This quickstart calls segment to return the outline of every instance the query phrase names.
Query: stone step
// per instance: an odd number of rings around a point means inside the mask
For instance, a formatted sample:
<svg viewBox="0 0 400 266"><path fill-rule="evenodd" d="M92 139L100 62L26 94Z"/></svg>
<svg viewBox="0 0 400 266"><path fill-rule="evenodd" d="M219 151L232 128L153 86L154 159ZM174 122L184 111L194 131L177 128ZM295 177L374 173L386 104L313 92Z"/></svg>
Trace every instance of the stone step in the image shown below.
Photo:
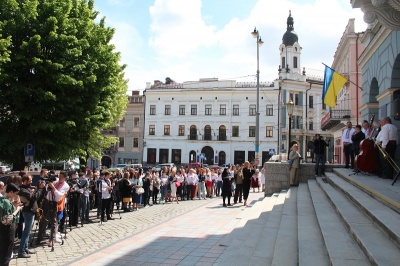
<svg viewBox="0 0 400 266"><path fill-rule="evenodd" d="M351 183L348 182L343 179L332 173L327 173L326 177L329 183L336 188L346 195L356 206L364 211L374 223L378 225L396 244L399 249L400 247L400 214L390 208L386 205L367 194Z"/></svg>
<svg viewBox="0 0 400 266"><path fill-rule="evenodd" d="M324 241L328 256L329 261L331 265L366 265L370 264L369 261L354 239L351 237L336 211L329 201L321 187L318 185L316 180L308 180L308 186L310 191L313 204Z"/></svg>
<svg viewBox="0 0 400 266"><path fill-rule="evenodd" d="M329 265L328 256L323 238L312 202L310 192L306 183L301 183L298 188L297 195L298 230L298 245L299 252L298 266L320 265L319 266Z"/></svg>
<svg viewBox="0 0 400 266"><path fill-rule="evenodd" d="M275 244L275 247L273 256L272 265L282 265L291 266L289 265L297 266L298 262L298 231L297 208L297 187L293 187L287 192L282 212L282 215L277 236Z"/></svg>
<svg viewBox="0 0 400 266"><path fill-rule="evenodd" d="M357 242L368 258L372 265L399 265L400 259L400 251L398 248L385 233L377 227L369 217L359 208L348 199L341 191L336 189L329 184L324 182L321 178L317 178L317 182L323 190L333 206L336 210L344 224L347 228L352 236Z"/></svg>
<svg viewBox="0 0 400 266"><path fill-rule="evenodd" d="M400 192L398 188L400 180L397 181L394 186L391 185L394 180L386 179L381 179L374 175L372 175L361 173L356 174L348 169L338 168L333 170L333 173L339 177L352 184L358 188L379 201L388 207L392 209L398 213L400 213Z"/></svg>
<svg viewBox="0 0 400 266"><path fill-rule="evenodd" d="M216 263L220 263L222 265L250 265L248 264L260 265L260 259L264 265L264 261L268 260L272 261L272 254L269 259L265 256L274 252L265 252L261 249L267 249L264 242L266 239L269 247L270 245L275 242L274 233L277 229L282 213L282 208L285 198L286 192L283 192L278 195L267 197L261 202L256 204L266 207L263 212L258 218L252 220L248 220L244 226L238 226L228 235L221 240L220 245L226 246L224 253L217 259ZM250 208L246 208L246 213L251 213ZM254 264L257 259L258 261Z"/></svg>

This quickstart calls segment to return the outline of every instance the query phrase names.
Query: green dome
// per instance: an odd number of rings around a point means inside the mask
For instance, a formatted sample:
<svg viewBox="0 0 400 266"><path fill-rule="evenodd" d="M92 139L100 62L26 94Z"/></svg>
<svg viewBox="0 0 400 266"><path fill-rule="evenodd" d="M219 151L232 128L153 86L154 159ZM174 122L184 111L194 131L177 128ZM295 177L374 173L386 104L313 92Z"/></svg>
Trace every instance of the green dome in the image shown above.
<svg viewBox="0 0 400 266"><path fill-rule="evenodd" d="M294 46L292 45L296 42L298 42L298 37L296 33L294 31L294 26L293 28L294 21L292 16L291 15L291 11L289 11L289 16L287 19L287 30L283 36L282 41L282 43L286 46Z"/></svg>

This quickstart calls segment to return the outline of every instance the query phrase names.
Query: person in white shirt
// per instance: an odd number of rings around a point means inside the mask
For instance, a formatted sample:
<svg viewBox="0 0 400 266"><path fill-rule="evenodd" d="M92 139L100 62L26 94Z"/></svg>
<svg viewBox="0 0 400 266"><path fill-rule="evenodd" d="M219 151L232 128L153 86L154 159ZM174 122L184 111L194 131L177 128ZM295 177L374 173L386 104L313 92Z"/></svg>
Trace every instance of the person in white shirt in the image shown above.
<svg viewBox="0 0 400 266"><path fill-rule="evenodd" d="M216 194L216 185L218 177L218 175L213 168L212 170L211 168L211 177L213 185L212 184L211 198L215 196Z"/></svg>
<svg viewBox="0 0 400 266"><path fill-rule="evenodd" d="M218 174L216 180L216 196L219 197L220 195L223 183L222 174L223 173L223 169L221 168L218 170Z"/></svg>
<svg viewBox="0 0 400 266"><path fill-rule="evenodd" d="M377 138L377 141L381 142L381 146L384 151L394 160L397 147L398 130L397 127L391 124L391 120L388 116L381 119L381 130L379 134L379 138ZM393 179L393 168L389 161L382 156L383 160L382 159L383 171L383 176L380 178L389 179Z"/></svg>
<svg viewBox="0 0 400 266"><path fill-rule="evenodd" d="M46 187L46 195L42 203L43 215L45 218L40 221L39 228L38 239L42 239L48 223L50 224L51 230L51 235L49 242L49 246L54 246L54 241L56 240L57 218L57 205L59 204L62 209L63 209L65 199L70 188L66 181L67 176L66 172L62 171L54 182L48 182L48 185ZM53 179L55 176L53 173Z"/></svg>
<svg viewBox="0 0 400 266"><path fill-rule="evenodd" d="M353 169L354 167L354 159L355 157L354 152L352 148L352 142L351 138L354 133L355 135L355 130L356 129L352 128L352 124L349 120L347 123L347 127L343 132L342 138L343 148L345 155L345 168L349 168Z"/></svg>
<svg viewBox="0 0 400 266"><path fill-rule="evenodd" d="M109 172L105 172L104 179L102 179L101 184L99 188L99 190L101 193L101 220L102 222L106 222L109 220L114 220L111 216L110 212L111 204L111 195L113 187L113 186L110 180L110 174ZM105 220L105 213L107 217L107 220Z"/></svg>
<svg viewBox="0 0 400 266"><path fill-rule="evenodd" d="M190 168L186 178L187 184L187 200L189 200L189 196L192 201L194 196L194 194L193 193L195 185L198 181L198 177L196 173L196 170L192 168Z"/></svg>

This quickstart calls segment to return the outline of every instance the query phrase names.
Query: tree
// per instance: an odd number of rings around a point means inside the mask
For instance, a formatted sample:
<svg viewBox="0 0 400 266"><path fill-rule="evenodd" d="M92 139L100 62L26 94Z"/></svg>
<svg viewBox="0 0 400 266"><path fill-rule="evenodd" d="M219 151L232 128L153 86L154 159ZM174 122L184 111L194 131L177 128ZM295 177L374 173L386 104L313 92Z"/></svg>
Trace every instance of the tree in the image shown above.
<svg viewBox="0 0 400 266"><path fill-rule="evenodd" d="M124 78L124 65L119 64L120 54L114 51L115 47L110 43L115 30L105 26L105 19L95 22L98 12L94 11L94 0L0 0L0 28L2 36L0 40L0 59L2 52L10 57L0 62L0 160L20 166L23 161L23 147L28 143L35 144L35 160L62 160L77 156L91 155L103 148L107 148L116 140L101 136L99 131L115 125L121 118L127 103L127 82Z"/></svg>

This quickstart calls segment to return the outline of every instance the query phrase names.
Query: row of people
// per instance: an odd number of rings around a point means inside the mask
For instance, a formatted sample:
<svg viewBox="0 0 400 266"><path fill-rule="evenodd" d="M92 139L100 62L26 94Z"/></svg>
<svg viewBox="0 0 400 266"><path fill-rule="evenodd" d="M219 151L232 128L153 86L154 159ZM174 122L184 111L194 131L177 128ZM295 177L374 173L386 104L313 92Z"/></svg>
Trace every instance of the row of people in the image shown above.
<svg viewBox="0 0 400 266"><path fill-rule="evenodd" d="M258 186L260 175L255 167L246 162L243 166L221 169L216 172L209 168L189 169L186 174L185 168L171 169L165 168L160 172L153 172L151 167L147 173L143 173L141 169L131 169L124 173L118 170L114 173L103 172L71 173L70 177L66 172L62 172L57 176L45 169L41 170L38 186L32 186L32 176L23 172L8 179L6 189L6 197L1 197L4 202L0 202L0 217L11 211L15 212L10 226L4 227L3 222L0 226L0 238L8 241L0 241L2 245L1 250L4 251L0 256L6 262L11 256L9 244L14 242L15 231L18 225L23 229L17 256L23 258L28 258L36 252L30 248L32 228L35 217L38 221L38 227L35 245L40 245L46 236L46 229L50 226L50 232L48 245L54 249L54 244L57 240L57 233L65 230L67 226L76 226L80 219L82 224L94 222L89 217L89 211L97 207L97 214L102 222L113 220L112 216L114 209L128 211L137 210L140 203L146 208L152 204L165 203L166 201L193 200L197 195L199 200L218 196L222 196L224 207L231 206L230 197L234 196L234 203L242 203L242 197L246 206L250 188ZM6 199L11 199L12 204L4 204Z"/></svg>
<svg viewBox="0 0 400 266"><path fill-rule="evenodd" d="M375 143L374 150L371 154L377 162L377 168L375 172L379 177L387 179L393 179L394 169L388 160L387 156L394 160L397 147L398 132L397 127L393 125L389 117L384 117L378 122L374 122L371 126L367 121L363 121L362 125L356 125L353 129L352 123L349 121L346 128L343 132L342 141L344 147L345 159L345 168L355 168L356 155L358 156L360 152L360 144L363 139L370 139ZM382 154L382 150L385 154Z"/></svg>

